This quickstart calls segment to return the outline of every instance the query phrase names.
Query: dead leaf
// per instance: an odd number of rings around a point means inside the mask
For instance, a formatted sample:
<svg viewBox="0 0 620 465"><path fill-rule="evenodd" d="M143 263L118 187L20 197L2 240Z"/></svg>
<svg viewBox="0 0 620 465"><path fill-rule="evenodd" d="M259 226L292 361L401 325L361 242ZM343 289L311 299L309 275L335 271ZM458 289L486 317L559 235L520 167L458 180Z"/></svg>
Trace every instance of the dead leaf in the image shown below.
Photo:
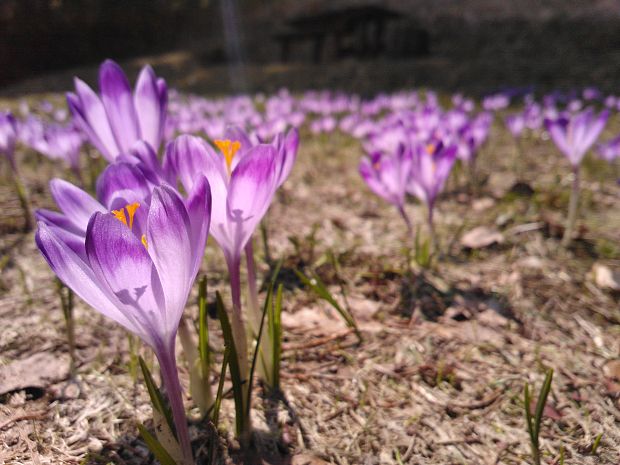
<svg viewBox="0 0 620 465"><path fill-rule="evenodd" d="M4 366L0 366L0 395L6 394L10 392L32 388L45 389L52 384L67 379L69 374L69 357L65 355L54 354L47 352L42 352L30 356L24 359L16 360L9 364Z"/></svg>
<svg viewBox="0 0 620 465"><path fill-rule="evenodd" d="M592 268L592 272L595 284L602 289L620 290L620 272L614 271L607 266L599 263L595 263Z"/></svg>
<svg viewBox="0 0 620 465"><path fill-rule="evenodd" d="M291 465L327 465L329 463L314 455L308 454L299 454L294 456L293 456L291 461Z"/></svg>
<svg viewBox="0 0 620 465"><path fill-rule="evenodd" d="M620 382L620 360L611 360L604 365L603 370L605 377Z"/></svg>
<svg viewBox="0 0 620 465"><path fill-rule="evenodd" d="M282 312L281 320L284 328L289 329L302 329L312 331L315 333L328 334L334 333L346 329L346 325L342 318L333 312L335 314L328 313L324 310L318 307L312 308L304 308L294 313Z"/></svg>
<svg viewBox="0 0 620 465"><path fill-rule="evenodd" d="M553 419L551 420L558 421L562 419L563 414L558 410L549 402L547 402L544 407L543 413L543 417ZM536 410L537 399L532 399L530 403L530 411L533 416Z"/></svg>
<svg viewBox="0 0 620 465"><path fill-rule="evenodd" d="M481 323L487 326L497 328L503 328L509 325L509 320L500 314L496 309L489 308L477 314L477 320Z"/></svg>
<svg viewBox="0 0 620 465"><path fill-rule="evenodd" d="M486 210L493 207L495 205L495 201L492 198L488 197L484 197L474 201L472 204L472 208L473 210L478 212Z"/></svg>
<svg viewBox="0 0 620 465"><path fill-rule="evenodd" d="M472 249L478 249L490 246L495 243L500 244L504 242L504 238L502 234L495 229L484 226L479 226L469 231L464 235L462 237L460 242L464 247Z"/></svg>

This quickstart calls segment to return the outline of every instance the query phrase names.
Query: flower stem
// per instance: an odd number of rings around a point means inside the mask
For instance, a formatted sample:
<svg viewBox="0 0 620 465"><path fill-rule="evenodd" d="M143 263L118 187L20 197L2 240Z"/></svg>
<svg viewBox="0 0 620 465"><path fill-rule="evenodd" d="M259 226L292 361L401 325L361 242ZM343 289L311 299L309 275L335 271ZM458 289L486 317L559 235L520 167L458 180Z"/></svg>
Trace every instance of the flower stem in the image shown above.
<svg viewBox="0 0 620 465"><path fill-rule="evenodd" d="M199 354L197 345L192 335L189 324L185 316L180 319L178 334L188 366L190 378L190 393L194 402L198 406L202 416L205 417L210 408L213 404L213 399L208 370L202 371L199 361Z"/></svg>
<svg viewBox="0 0 620 465"><path fill-rule="evenodd" d="M429 231L430 241L430 256L434 255L437 251L437 245L436 234L434 224L434 208L433 203L429 203L427 207L427 222Z"/></svg>
<svg viewBox="0 0 620 465"><path fill-rule="evenodd" d="M241 433L241 443L249 443L249 439L251 428L249 413L247 406L248 393L250 388L248 381L249 370L247 341L244 321L242 313L241 298L240 267L240 257L238 256L228 261L232 302L233 306L231 322L232 332L238 357L241 380L243 387L243 411L236 414L246 416L243 421L244 429Z"/></svg>
<svg viewBox="0 0 620 465"><path fill-rule="evenodd" d="M407 229L407 233L412 243L413 241L413 229L411 221L405 210L403 205L399 205L398 208L399 213L405 222Z"/></svg>
<svg viewBox="0 0 620 465"><path fill-rule="evenodd" d="M259 317L259 308L258 293L256 279L256 266L254 258L253 241L251 237L245 248L246 261L249 298L251 312L253 329L256 324Z"/></svg>
<svg viewBox="0 0 620 465"><path fill-rule="evenodd" d="M175 357L175 340L169 343L169 347L162 347L157 349L156 353L160 366L160 371L163 384L165 388L172 412L173 420L175 425L178 441L183 455L183 459L186 464L193 464L193 457L187 423L187 419L183 403L181 386L179 381L177 367Z"/></svg>
<svg viewBox="0 0 620 465"><path fill-rule="evenodd" d="M565 248L570 243L572 238L576 221L577 215L579 197L580 179L580 165L573 166L573 179L569 203L569 207L566 226L562 240L562 244Z"/></svg>

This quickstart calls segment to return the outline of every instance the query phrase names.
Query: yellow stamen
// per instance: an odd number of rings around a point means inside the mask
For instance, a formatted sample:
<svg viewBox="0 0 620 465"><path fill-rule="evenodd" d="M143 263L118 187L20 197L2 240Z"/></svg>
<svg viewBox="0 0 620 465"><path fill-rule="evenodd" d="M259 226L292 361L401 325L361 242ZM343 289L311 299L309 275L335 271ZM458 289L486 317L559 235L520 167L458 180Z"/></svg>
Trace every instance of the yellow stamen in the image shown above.
<svg viewBox="0 0 620 465"><path fill-rule="evenodd" d="M435 145L431 143L432 144L428 144L425 149L428 154L431 155L434 153L435 149Z"/></svg>
<svg viewBox="0 0 620 465"><path fill-rule="evenodd" d="M112 210L113 216L120 221L125 225L129 227L130 231L132 229L135 215L136 211L141 205L137 202L133 202L135 203L127 204L124 208L117 210ZM129 217L129 222L127 221L127 217L126 210Z"/></svg>
<svg viewBox="0 0 620 465"><path fill-rule="evenodd" d="M141 237L141 241L143 245L146 249L148 249L148 245L147 241L146 236L144 233Z"/></svg>
<svg viewBox="0 0 620 465"><path fill-rule="evenodd" d="M138 202L134 202L134 203L129 204L125 207L127 211L129 218L129 228L132 229L133 225L134 218L136 210L141 206Z"/></svg>
<svg viewBox="0 0 620 465"><path fill-rule="evenodd" d="M127 221L124 209L119 209L121 210L112 210L112 213L116 219L117 219L127 226Z"/></svg>
<svg viewBox="0 0 620 465"><path fill-rule="evenodd" d="M222 153L224 157L226 162L227 170L229 177L231 174L231 169L232 161L235 155L241 147L241 143L238 141L232 141L227 139L225 140L214 140L215 145L219 148Z"/></svg>

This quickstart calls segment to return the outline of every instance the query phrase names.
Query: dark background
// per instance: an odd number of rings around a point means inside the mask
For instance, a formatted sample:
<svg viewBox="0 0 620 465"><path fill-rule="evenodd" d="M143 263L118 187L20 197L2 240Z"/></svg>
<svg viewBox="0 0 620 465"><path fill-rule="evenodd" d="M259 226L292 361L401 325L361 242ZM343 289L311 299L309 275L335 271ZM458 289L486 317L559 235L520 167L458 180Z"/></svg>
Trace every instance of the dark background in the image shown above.
<svg viewBox="0 0 620 465"><path fill-rule="evenodd" d="M111 57L121 62L131 73L145 62L153 62L158 72L180 88L205 92L273 90L281 86L293 88L338 88L363 92L427 85L450 90L458 89L480 94L508 86L526 86L534 84L540 89L581 87L594 84L608 91L614 91L620 74L620 0L397 0L391 1L229 0L0 0L0 92L7 94L31 91L62 90L71 86L70 77L73 73L95 80L96 65L104 58ZM346 8L370 4L388 7L400 15L385 29L385 49L375 56L336 56L334 44L327 39L321 63L313 63L311 42L292 44L290 62L280 63L280 48L273 35L285 27L287 19L319 13L328 8ZM232 30L224 28L226 15L233 23ZM420 47L420 40L427 40L427 46Z"/></svg>

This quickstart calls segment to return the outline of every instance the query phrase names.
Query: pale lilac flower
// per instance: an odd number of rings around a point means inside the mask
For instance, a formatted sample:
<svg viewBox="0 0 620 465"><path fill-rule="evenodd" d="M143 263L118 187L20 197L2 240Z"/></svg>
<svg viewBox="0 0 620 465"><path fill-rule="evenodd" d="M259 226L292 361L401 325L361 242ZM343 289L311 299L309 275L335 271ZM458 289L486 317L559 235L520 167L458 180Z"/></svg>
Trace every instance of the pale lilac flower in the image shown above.
<svg viewBox="0 0 620 465"><path fill-rule="evenodd" d="M119 154L128 152L137 141L144 140L157 152L162 139L166 116L167 96L167 87L164 80L157 77L150 66L145 66L140 73L133 94L126 76L118 64L107 59L100 67L99 76L100 98L86 83L75 77L75 93L67 93L67 102L76 124L87 136L90 141L108 161L113 162Z"/></svg>
<svg viewBox="0 0 620 465"><path fill-rule="evenodd" d="M412 166L412 159L411 152L401 145L392 154L377 152L371 153L371 155L362 158L359 167L360 174L367 185L374 193L396 207L403 218L409 230L411 229L411 222L404 209L405 197Z"/></svg>
<svg viewBox="0 0 620 465"><path fill-rule="evenodd" d="M555 120L546 120L545 125L552 139L558 148L568 159L573 166L579 165L584 156L596 141L606 124L609 114L607 110L602 111L598 116L591 108L576 114L562 117Z"/></svg>

